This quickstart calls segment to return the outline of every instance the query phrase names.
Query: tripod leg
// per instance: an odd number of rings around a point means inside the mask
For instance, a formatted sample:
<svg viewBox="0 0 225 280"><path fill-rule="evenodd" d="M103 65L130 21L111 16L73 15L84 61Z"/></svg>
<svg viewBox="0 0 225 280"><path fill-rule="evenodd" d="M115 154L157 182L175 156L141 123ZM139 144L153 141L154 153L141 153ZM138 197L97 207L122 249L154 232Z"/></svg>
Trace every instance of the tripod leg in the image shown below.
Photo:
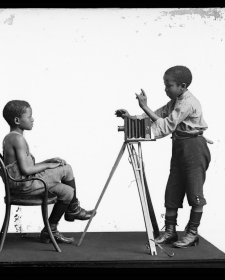
<svg viewBox="0 0 225 280"><path fill-rule="evenodd" d="M93 216L94 216L102 198L111 179L122 157L126 147L126 143L124 142L119 153L117 158L112 168L108 178L103 189L97 202L93 212L89 220L81 237L77 245L78 246L80 246L83 240L89 226L92 220Z"/></svg>
<svg viewBox="0 0 225 280"><path fill-rule="evenodd" d="M141 144L139 141L138 146L138 158L140 169L140 174L142 185L141 184L143 195L144 200L143 202L147 212L147 230L149 242L150 248L152 253L155 254L156 252L155 246L154 240L154 231L151 218L150 211L147 199L146 192L146 187L144 179L143 160L142 153ZM137 159L137 156L136 157Z"/></svg>
<svg viewBox="0 0 225 280"><path fill-rule="evenodd" d="M143 179L140 161L139 161L134 148L132 144L128 144L128 149L130 156L132 165L136 179L138 189L141 202L142 209L144 217L144 220L147 232L148 240L150 246L150 250L152 255L157 255L156 247L155 246L153 232L153 228L151 222L145 195L144 190L144 188L143 183L144 185Z"/></svg>
<svg viewBox="0 0 225 280"><path fill-rule="evenodd" d="M159 236L159 229L155 214L153 206L150 195L149 191L146 177L145 172L143 160L143 156L142 159L143 175L145 190L147 201L148 206L149 210L150 217L152 222L154 232L154 236L155 238Z"/></svg>

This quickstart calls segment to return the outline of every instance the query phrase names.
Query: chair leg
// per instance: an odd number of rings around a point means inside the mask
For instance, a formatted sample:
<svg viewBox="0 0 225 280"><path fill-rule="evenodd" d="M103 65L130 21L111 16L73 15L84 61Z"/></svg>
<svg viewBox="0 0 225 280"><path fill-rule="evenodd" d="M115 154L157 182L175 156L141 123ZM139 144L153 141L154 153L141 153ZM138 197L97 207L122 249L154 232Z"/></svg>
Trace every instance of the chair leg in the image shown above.
<svg viewBox="0 0 225 280"><path fill-rule="evenodd" d="M44 224L47 229L51 240L56 250L56 251L61 252L62 252L56 241L54 237L51 229L50 226L48 219L48 205L43 204L41 205L42 211L42 213Z"/></svg>
<svg viewBox="0 0 225 280"><path fill-rule="evenodd" d="M0 252L1 252L3 247L6 236L8 229L10 217L11 207L11 205L9 204L7 205L6 203L6 209L5 216L1 231L0 246Z"/></svg>

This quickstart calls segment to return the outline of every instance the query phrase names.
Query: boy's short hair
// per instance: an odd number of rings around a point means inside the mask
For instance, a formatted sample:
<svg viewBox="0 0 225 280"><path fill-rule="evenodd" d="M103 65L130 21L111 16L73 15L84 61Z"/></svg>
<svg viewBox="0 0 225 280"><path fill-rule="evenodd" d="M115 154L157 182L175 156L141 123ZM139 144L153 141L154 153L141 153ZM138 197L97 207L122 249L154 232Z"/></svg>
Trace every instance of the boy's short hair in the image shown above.
<svg viewBox="0 0 225 280"><path fill-rule="evenodd" d="M166 70L165 75L172 75L175 81L178 85L182 85L180 84L185 83L187 88L191 84L192 80L192 74L190 70L187 67L183 66L175 66Z"/></svg>
<svg viewBox="0 0 225 280"><path fill-rule="evenodd" d="M5 106L3 110L3 116L4 118L11 127L13 127L15 126L15 122L14 121L16 117L21 117L24 112L25 114L25 111L26 109L31 107L29 103L25 101L21 100L11 100L13 101L9 101Z"/></svg>

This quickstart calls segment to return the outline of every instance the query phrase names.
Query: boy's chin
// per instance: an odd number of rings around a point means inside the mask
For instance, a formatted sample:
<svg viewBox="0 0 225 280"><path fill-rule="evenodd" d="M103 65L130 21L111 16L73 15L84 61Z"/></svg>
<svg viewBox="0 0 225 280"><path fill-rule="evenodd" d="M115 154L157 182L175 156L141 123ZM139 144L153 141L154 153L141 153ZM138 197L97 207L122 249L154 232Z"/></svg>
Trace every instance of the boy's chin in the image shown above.
<svg viewBox="0 0 225 280"><path fill-rule="evenodd" d="M177 99L175 97L171 96L169 96L167 95L170 100L172 100Z"/></svg>
<svg viewBox="0 0 225 280"><path fill-rule="evenodd" d="M176 100L178 96L174 95L172 96L167 96L172 100Z"/></svg>

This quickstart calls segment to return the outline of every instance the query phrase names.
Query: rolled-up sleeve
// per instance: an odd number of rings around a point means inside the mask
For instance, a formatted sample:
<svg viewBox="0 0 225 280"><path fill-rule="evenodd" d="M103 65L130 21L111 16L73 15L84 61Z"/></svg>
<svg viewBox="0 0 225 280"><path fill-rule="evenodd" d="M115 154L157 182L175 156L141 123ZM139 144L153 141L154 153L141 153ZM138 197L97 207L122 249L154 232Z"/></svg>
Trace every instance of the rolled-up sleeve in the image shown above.
<svg viewBox="0 0 225 280"><path fill-rule="evenodd" d="M172 102L170 102L165 105L154 111L154 112L158 117L163 118L167 117L169 113L169 108L171 105L170 103Z"/></svg>
<svg viewBox="0 0 225 280"><path fill-rule="evenodd" d="M167 116L168 116L169 109L171 106L171 102L168 102L167 104L161 107L154 111L154 112L158 117L163 118ZM149 118L149 116L145 113L144 113L140 115L136 115L137 118L140 119L147 118L145 117Z"/></svg>
<svg viewBox="0 0 225 280"><path fill-rule="evenodd" d="M186 119L188 115L192 112L192 108L191 104L187 103L183 104L184 103L178 103L174 108L170 114L166 117L165 118L161 117L154 122L153 121L151 129L153 134L156 139L164 137L168 135L174 131L179 123L180 123L185 119Z"/></svg>

